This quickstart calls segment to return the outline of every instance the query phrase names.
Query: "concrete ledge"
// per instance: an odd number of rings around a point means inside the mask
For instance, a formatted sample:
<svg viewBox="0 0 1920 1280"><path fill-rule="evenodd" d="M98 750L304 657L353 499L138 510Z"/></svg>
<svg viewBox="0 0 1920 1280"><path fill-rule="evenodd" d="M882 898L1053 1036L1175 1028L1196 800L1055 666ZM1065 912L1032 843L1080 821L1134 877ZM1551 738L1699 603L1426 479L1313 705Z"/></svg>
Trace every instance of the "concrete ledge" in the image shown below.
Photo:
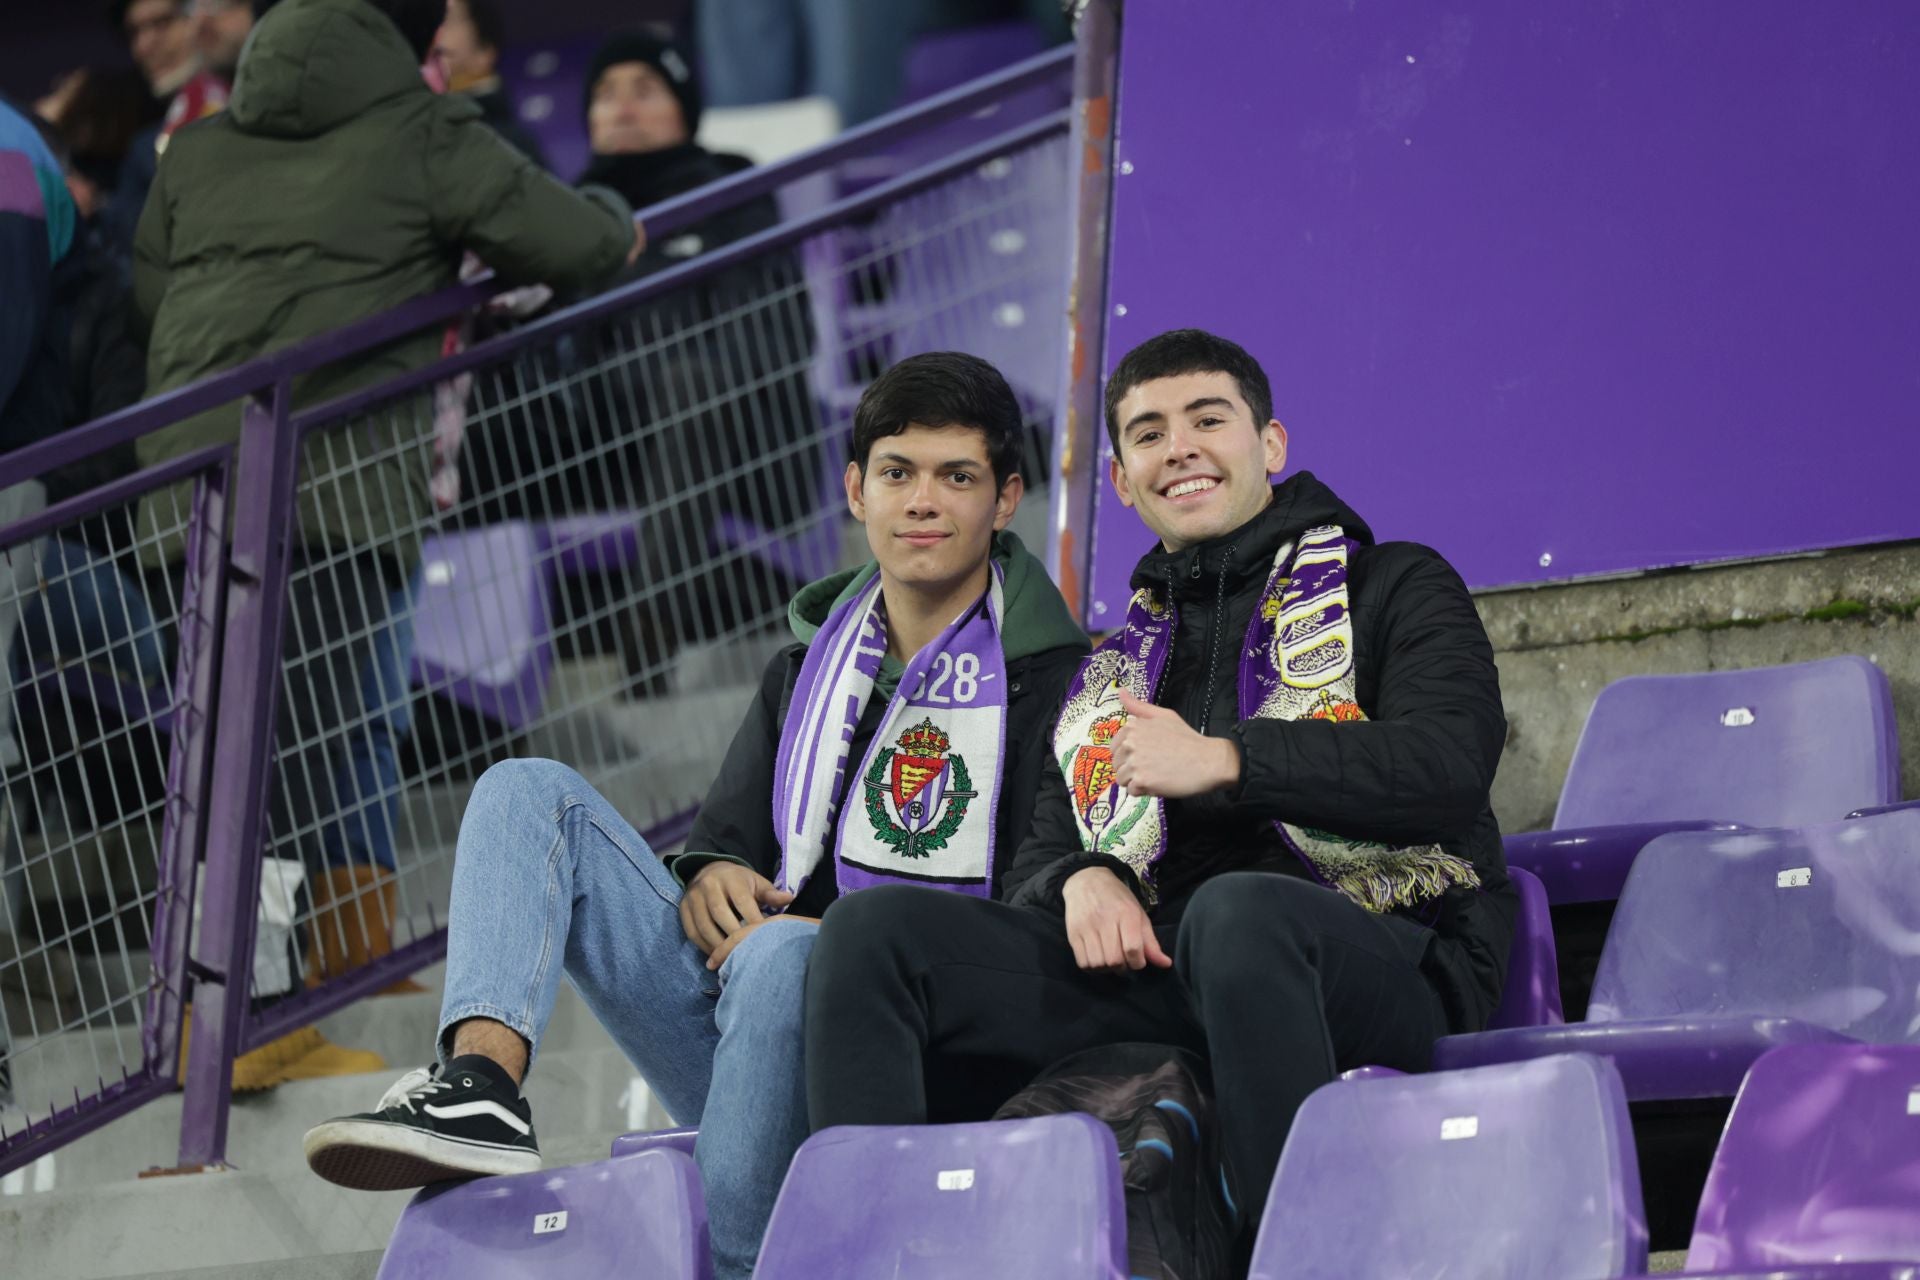
<svg viewBox="0 0 1920 1280"><path fill-rule="evenodd" d="M1506 832L1540 829L1549 825L1579 733L1601 687L1623 676L1746 668L1810 660L1848 653L1866 656L1885 670L1892 684L1904 754L1903 795L1920 795L1920 545L1902 544L1773 562L1704 568L1632 578L1484 594L1475 599L1496 651L1510 731L1493 789L1494 810Z"/></svg>

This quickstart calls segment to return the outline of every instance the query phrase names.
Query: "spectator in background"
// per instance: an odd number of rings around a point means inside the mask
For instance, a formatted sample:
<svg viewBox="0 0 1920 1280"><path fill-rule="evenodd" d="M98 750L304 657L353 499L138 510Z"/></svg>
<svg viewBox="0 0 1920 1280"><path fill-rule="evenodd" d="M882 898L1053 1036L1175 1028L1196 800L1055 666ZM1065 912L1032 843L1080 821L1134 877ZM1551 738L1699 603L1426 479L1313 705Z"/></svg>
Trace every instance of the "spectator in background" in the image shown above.
<svg viewBox="0 0 1920 1280"><path fill-rule="evenodd" d="M111 0L109 11L112 22L124 33L128 48L162 114L170 111L173 99L201 68L185 0ZM155 124L136 137L126 154L107 227L110 242L121 257L130 256L133 235L154 176L163 124Z"/></svg>
<svg viewBox="0 0 1920 1280"><path fill-rule="evenodd" d="M163 392L453 284L462 249L473 249L506 278L584 290L636 255L642 240L626 205L612 192L572 193L495 138L472 103L431 92L420 70L444 17L444 0L280 0L261 18L242 59L228 111L182 128L168 147L138 230L135 264L136 305L150 327L149 390ZM330 867L318 834L338 819L345 736L365 730L352 697L392 622L389 601L414 572L422 530L433 517L428 485L431 433L426 404L401 400L345 432L317 432L306 444L284 659L288 669L279 716L280 765L271 792L270 831L295 840L314 880L317 932L364 956L387 952L395 886L385 869L362 863ZM296 405L312 405L425 366L439 356L444 335L435 329L301 378L292 387ZM239 436L241 408L229 404L141 438L139 460L149 466ZM143 559L179 574L184 548L175 514L187 508L178 487L142 501ZM321 1062L262 1060L258 1068L271 1081L369 1068L324 1045Z"/></svg>
<svg viewBox="0 0 1920 1280"><path fill-rule="evenodd" d="M254 20L248 0L190 0L188 12L194 47L199 60L199 70L182 87L171 103L161 129L161 145L184 125L224 109L229 98L240 55Z"/></svg>
<svg viewBox="0 0 1920 1280"><path fill-rule="evenodd" d="M98 232L103 225L119 186L121 167L138 137L162 121L163 106L153 98L141 73L130 69L82 67L65 76L53 92L35 104L37 114L57 129L67 148L66 182L80 218Z"/></svg>
<svg viewBox="0 0 1920 1280"><path fill-rule="evenodd" d="M727 633L753 617L772 619L802 581L760 559L714 544L723 522L749 522L775 537L820 510L823 474L807 368L813 338L801 271L790 252L775 251L708 273L624 311L617 321L582 334L573 352L578 366L615 370L586 380L587 403L542 388L581 382L560 369L514 367L490 382L461 456L467 520L538 517L560 510L645 510L649 535L642 544L641 581L678 583L618 620L619 640L632 692L653 696L667 690L671 660L683 643ZM580 185L612 188L638 210L737 174L753 164L743 156L710 152L694 141L703 107L701 85L684 50L645 31L610 35L590 63L583 105L593 156ZM647 247L616 279L628 284L777 225L780 211L765 195L721 211ZM620 361L639 344L646 357Z"/></svg>
<svg viewBox="0 0 1920 1280"><path fill-rule="evenodd" d="M538 140L519 118L515 104L505 88L498 72L498 59L505 39L504 24L499 0L448 0L447 17L437 36L434 50L446 74L448 91L467 95L481 110L484 122L516 149L546 168L551 168Z"/></svg>
<svg viewBox="0 0 1920 1280"><path fill-rule="evenodd" d="M0 456L58 431L64 363L53 304L53 271L70 251L74 233L74 211L56 160L27 115L0 99L0 278L7 292L0 310ZM38 541L0 547L0 662L11 651L13 635L34 579ZM4 796L0 796L0 902L10 914L19 910L20 886L14 867L13 820ZM0 488L0 529L38 512L44 504L44 487L35 479ZM0 696L0 777L10 776L21 755L14 734L14 701L10 692ZM0 1103L11 1099L10 1040L3 1011L0 1007Z"/></svg>
<svg viewBox="0 0 1920 1280"><path fill-rule="evenodd" d="M111 21L124 33L130 53L156 99L169 100L199 69L192 28L187 10L187 0L112 0L109 7Z"/></svg>

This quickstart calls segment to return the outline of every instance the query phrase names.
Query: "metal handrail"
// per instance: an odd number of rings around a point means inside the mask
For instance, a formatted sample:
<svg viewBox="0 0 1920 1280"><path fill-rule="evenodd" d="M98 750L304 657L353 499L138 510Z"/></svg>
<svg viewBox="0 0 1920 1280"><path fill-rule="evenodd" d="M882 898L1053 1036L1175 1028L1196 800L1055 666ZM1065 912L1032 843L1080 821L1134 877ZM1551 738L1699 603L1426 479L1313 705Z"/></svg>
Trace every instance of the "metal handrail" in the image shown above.
<svg viewBox="0 0 1920 1280"><path fill-rule="evenodd" d="M197 413L231 403L282 380L294 378L468 312L511 286L489 272L473 280L404 303L388 311L301 341L12 452L0 460L0 487L40 475L162 428ZM1043 85L1071 71L1073 47L1063 46L1017 63L1002 71L887 114L849 130L822 145L645 208L634 215L651 237L671 235L722 210L743 204L863 152L991 105L1006 95ZM601 296L616 306L633 300L639 283Z"/></svg>

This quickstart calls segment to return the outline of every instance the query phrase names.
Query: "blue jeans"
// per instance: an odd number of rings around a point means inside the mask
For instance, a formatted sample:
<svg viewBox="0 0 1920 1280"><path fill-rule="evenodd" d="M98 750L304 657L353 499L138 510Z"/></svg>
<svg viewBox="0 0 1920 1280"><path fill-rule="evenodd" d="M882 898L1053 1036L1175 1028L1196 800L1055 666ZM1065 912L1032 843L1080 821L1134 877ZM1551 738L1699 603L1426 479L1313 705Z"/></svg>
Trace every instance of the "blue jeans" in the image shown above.
<svg viewBox="0 0 1920 1280"><path fill-rule="evenodd" d="M53 537L46 542L37 570L48 589L34 594L21 613L18 652L13 655L19 675L31 667L69 661L110 669L124 680L151 688L167 675L162 638L143 590L111 561L100 556L84 543Z"/></svg>
<svg viewBox="0 0 1920 1280"><path fill-rule="evenodd" d="M708 100L717 106L738 106L817 94L834 100L844 128L858 124L898 106L908 49L932 8L927 0L701 0L696 26Z"/></svg>
<svg viewBox="0 0 1920 1280"><path fill-rule="evenodd" d="M682 930L677 912L682 890L636 830L578 773L554 761L523 759L497 763L480 779L461 823L449 910L449 940L438 1053L447 1060L455 1024L475 1016L503 1023L527 1039L531 1061L553 1011L563 971L677 1122L701 1128L695 1152L705 1184L716 1278L747 1280L789 1160L807 1135L802 1016L805 968L818 928L810 922L774 919L736 947L715 975Z"/></svg>
<svg viewBox="0 0 1920 1280"><path fill-rule="evenodd" d="M327 866L373 865L392 872L395 868L395 837L401 794L397 750L412 728L410 668L416 641L412 603L419 593L420 571L416 569L412 583L390 596L386 622L370 638L370 651L359 680L364 720L349 733L334 774L339 816L322 833Z"/></svg>

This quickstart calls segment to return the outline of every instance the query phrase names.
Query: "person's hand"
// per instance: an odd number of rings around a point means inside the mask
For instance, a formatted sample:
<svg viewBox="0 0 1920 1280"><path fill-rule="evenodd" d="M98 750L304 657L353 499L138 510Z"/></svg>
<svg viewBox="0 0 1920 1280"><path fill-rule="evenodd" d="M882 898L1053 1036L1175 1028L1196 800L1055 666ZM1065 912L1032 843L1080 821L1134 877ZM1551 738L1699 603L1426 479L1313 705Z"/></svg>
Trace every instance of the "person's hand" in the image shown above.
<svg viewBox="0 0 1920 1280"><path fill-rule="evenodd" d="M1067 933L1078 966L1086 970L1118 973L1147 967L1170 968L1174 961L1161 949L1148 915L1130 889L1107 867L1093 866L1073 873L1063 887Z"/></svg>
<svg viewBox="0 0 1920 1280"><path fill-rule="evenodd" d="M626 259L626 265L632 266L638 259L646 247L647 237L644 226L636 220L634 224L634 241Z"/></svg>
<svg viewBox="0 0 1920 1280"><path fill-rule="evenodd" d="M706 962L706 969L717 971L735 948L757 929L787 921L804 921L818 923L818 919L813 917L778 915L763 919L751 924L744 925L726 938L711 951Z"/></svg>
<svg viewBox="0 0 1920 1280"><path fill-rule="evenodd" d="M680 904L680 918L686 937L709 957L730 937L764 920L762 908L784 906L793 901L794 894L775 887L767 878L743 865L718 859L701 868L687 885Z"/></svg>
<svg viewBox="0 0 1920 1280"><path fill-rule="evenodd" d="M1240 777L1240 755L1233 741L1199 734L1175 711L1150 704L1122 688L1119 698L1128 720L1114 736L1112 745L1116 779L1130 795L1180 799L1235 785Z"/></svg>

